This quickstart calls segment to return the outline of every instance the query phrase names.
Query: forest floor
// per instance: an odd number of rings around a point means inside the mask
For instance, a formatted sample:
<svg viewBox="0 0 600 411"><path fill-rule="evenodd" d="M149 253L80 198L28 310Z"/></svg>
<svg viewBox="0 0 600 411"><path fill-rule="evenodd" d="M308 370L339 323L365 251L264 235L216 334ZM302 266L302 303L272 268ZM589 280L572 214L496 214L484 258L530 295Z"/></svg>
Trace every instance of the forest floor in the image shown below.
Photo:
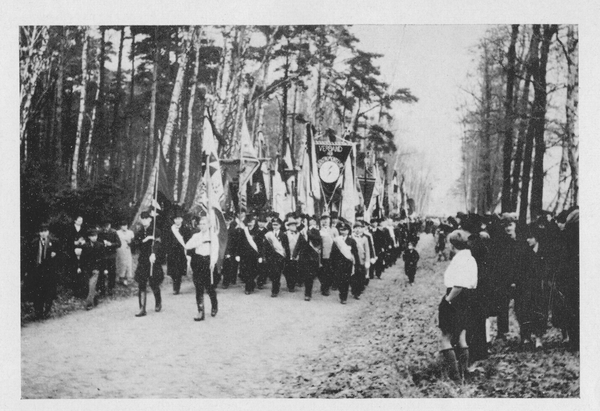
<svg viewBox="0 0 600 411"><path fill-rule="evenodd" d="M291 294L284 290L277 299L270 298L270 286L246 297L240 284L218 292L219 312L215 318L208 316L204 322L194 322L195 309L193 284L184 281L181 295L172 295L168 278L163 285L163 312L155 313L153 296L148 297L149 312L146 317L136 319L137 299L130 296L135 289L121 286L118 297L107 300L90 312L81 310L80 302L68 296L58 302L50 319L33 323L24 309L21 331L21 381L23 398L378 398L491 397L514 398L578 397L580 380L579 352L570 352L560 340L560 332L551 328L545 337L545 348L536 351L519 346L518 327L511 313L511 329L506 341L493 341L489 359L476 363L474 375L465 384L455 384L441 377L438 353L437 305L443 292L443 273L448 263L435 261L432 236L423 235L418 247L421 257L415 285L407 284L401 261L384 273L382 280L372 280L359 301L350 298L347 305L340 305L335 293L328 297L320 295L316 281L312 301L304 302L302 288Z"/></svg>

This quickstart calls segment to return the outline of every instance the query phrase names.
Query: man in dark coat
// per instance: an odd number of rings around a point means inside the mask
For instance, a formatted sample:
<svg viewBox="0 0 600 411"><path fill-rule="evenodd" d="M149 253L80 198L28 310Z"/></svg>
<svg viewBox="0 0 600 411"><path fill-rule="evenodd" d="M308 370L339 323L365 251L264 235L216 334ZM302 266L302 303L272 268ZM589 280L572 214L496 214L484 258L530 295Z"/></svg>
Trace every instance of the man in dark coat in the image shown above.
<svg viewBox="0 0 600 411"><path fill-rule="evenodd" d="M234 220L234 215L228 212L224 215L228 230L228 237L227 244L224 256L222 271L223 275L223 288L227 289L230 284L236 285L237 275L239 263L239 256L238 252L240 240L240 236L244 234L242 231Z"/></svg>
<svg viewBox="0 0 600 411"><path fill-rule="evenodd" d="M104 267L105 243L99 241L99 234L97 229L93 228L93 229L88 230L88 241L83 245L80 253L82 262L84 279L85 277L87 284L87 295L85 303L86 310L91 310L97 303L97 295L96 297L97 284L100 277L100 274Z"/></svg>
<svg viewBox="0 0 600 411"><path fill-rule="evenodd" d="M287 240L284 245L286 256L286 260L283 273L286 280L286 285L289 292L294 292L296 285L301 283L299 268L300 251L305 248L307 240L297 231L298 224L296 220L290 216L286 222L286 231L285 235Z"/></svg>
<svg viewBox="0 0 600 411"><path fill-rule="evenodd" d="M354 271L354 263L359 260L358 251L356 241L350 235L350 227L348 223L339 222L337 228L340 234L334 241L331 253L331 261L332 265L336 271L339 284L339 296L341 304L346 304L351 277Z"/></svg>
<svg viewBox="0 0 600 411"><path fill-rule="evenodd" d="M268 278L268 274L266 258L267 245L265 237L266 233L268 232L267 227L268 222L266 215L260 215L257 220L257 224L255 227L253 235L259 250L258 268L257 281L257 287L260 291L266 283Z"/></svg>
<svg viewBox="0 0 600 411"><path fill-rule="evenodd" d="M248 295L254 292L256 285L255 281L258 274L258 268L260 253L256 239L256 232L254 228L256 224L256 217L248 215L241 226L242 231L240 236L240 240L238 250L238 255L240 259L240 275L245 283L245 294Z"/></svg>
<svg viewBox="0 0 600 411"><path fill-rule="evenodd" d="M121 246L121 242L116 230L112 229L110 221L106 220L102 224L102 228L98 234L98 241L104 244L104 251L102 268L98 282L98 289L101 295L111 295L113 294L116 282L116 250Z"/></svg>
<svg viewBox="0 0 600 411"><path fill-rule="evenodd" d="M56 299L58 281L57 268L57 256L60 248L57 240L50 236L48 224L40 224L38 231L38 236L28 244L26 263L27 266L25 282L26 286L30 291L31 299L33 303L36 319L41 319L49 316L55 297Z"/></svg>
<svg viewBox="0 0 600 411"><path fill-rule="evenodd" d="M312 297L312 292L314 280L318 275L320 266L321 248L322 243L321 236L318 228L312 227L307 230L306 236L307 242L302 241L303 247L300 251L299 258L299 264L300 270L299 274L303 279L305 287L305 301L310 301Z"/></svg>
<svg viewBox="0 0 600 411"><path fill-rule="evenodd" d="M141 213L141 227L136 233L132 243L133 247L139 251L138 262L135 274L135 279L138 283L138 296L140 311L135 317L142 317L146 315L147 285L149 284L153 292L155 299L155 311L160 312L162 308L162 303L160 286L164 279L164 273L162 267L164 260L164 249L161 245L161 233L158 228L154 228L152 224L153 218L149 211L145 211Z"/></svg>
<svg viewBox="0 0 600 411"><path fill-rule="evenodd" d="M183 224L183 212L177 209L172 216L173 224L165 231L163 240L165 247L167 262L167 273L172 278L173 288L173 294L176 295L180 294L182 278L187 274L187 268L188 264L186 251L184 247L186 242L190 239L191 234Z"/></svg>
<svg viewBox="0 0 600 411"><path fill-rule="evenodd" d="M286 259L286 248L289 248L287 237L282 229L282 221L278 218L273 218L271 221L272 230L265 234L266 245L265 249L265 253L269 277L272 283L271 297L277 297L280 290L281 275L282 275Z"/></svg>

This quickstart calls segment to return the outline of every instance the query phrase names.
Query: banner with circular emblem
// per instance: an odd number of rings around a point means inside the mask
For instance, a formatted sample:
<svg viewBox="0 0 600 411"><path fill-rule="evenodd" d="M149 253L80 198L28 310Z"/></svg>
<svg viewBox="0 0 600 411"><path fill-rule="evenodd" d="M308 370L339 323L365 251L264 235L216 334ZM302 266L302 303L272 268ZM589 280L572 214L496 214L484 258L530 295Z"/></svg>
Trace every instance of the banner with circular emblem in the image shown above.
<svg viewBox="0 0 600 411"><path fill-rule="evenodd" d="M339 178L343 175L344 169L344 165L352 149L352 144L341 142L339 143L315 141L316 159L318 169L318 173L320 178L324 196L327 203L336 201L336 197L340 196L339 190L341 179Z"/></svg>

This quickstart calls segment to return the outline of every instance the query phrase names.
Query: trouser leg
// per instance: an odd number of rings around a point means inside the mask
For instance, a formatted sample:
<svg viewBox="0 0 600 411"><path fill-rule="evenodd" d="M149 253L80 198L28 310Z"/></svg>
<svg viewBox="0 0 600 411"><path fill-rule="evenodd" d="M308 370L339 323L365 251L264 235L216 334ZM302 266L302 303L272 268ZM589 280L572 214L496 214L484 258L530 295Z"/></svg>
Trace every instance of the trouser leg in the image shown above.
<svg viewBox="0 0 600 411"><path fill-rule="evenodd" d="M107 290L109 294L109 295L113 295L114 289L116 285L116 260L114 257L106 260Z"/></svg>
<svg viewBox="0 0 600 411"><path fill-rule="evenodd" d="M346 301L348 296L348 292L350 280L350 273L348 272L343 272L338 275L339 292L340 300L342 301Z"/></svg>
<svg viewBox="0 0 600 411"><path fill-rule="evenodd" d="M321 262L322 266L319 269L319 280L321 284L321 293L328 296L331 285L331 265L329 259L322 259Z"/></svg>
<svg viewBox="0 0 600 411"><path fill-rule="evenodd" d="M293 260L287 260L285 264L284 271L284 276L286 280L286 285L289 291L291 292L295 290L296 279L298 268L298 262Z"/></svg>
<svg viewBox="0 0 600 411"><path fill-rule="evenodd" d="M93 270L91 276L88 281L88 294L86 300L86 306L91 308L94 304L95 300L97 283L99 278L100 274L99 270Z"/></svg>
<svg viewBox="0 0 600 411"><path fill-rule="evenodd" d="M155 310L156 312L160 312L162 308L162 302L160 285L152 285L151 283L151 288L153 292L155 300Z"/></svg>

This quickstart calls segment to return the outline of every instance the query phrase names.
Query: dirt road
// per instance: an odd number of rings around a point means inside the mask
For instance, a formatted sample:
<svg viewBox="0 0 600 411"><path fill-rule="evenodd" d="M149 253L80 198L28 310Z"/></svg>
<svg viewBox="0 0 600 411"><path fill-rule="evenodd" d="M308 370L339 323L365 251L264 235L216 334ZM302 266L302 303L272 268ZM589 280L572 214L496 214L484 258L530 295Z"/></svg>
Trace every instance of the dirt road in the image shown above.
<svg viewBox="0 0 600 411"><path fill-rule="evenodd" d="M216 318L208 316L205 322L194 322L195 308L194 288L191 283L184 284L181 295L173 296L166 280L163 286L163 312L155 313L153 296L149 295L149 315L136 319L137 299L132 298L104 304L88 312L78 312L62 318L28 325L21 330L22 374L22 398L260 398L276 390L278 372L302 366L302 357L314 354L346 325L367 303L350 298L347 305L340 305L336 293L324 298L317 290L310 302L303 301L303 289L291 294L284 290L277 299L270 298L270 286L247 297L239 284L226 290L218 289L219 312ZM394 267L382 281L372 281L367 291L373 293L401 272Z"/></svg>

